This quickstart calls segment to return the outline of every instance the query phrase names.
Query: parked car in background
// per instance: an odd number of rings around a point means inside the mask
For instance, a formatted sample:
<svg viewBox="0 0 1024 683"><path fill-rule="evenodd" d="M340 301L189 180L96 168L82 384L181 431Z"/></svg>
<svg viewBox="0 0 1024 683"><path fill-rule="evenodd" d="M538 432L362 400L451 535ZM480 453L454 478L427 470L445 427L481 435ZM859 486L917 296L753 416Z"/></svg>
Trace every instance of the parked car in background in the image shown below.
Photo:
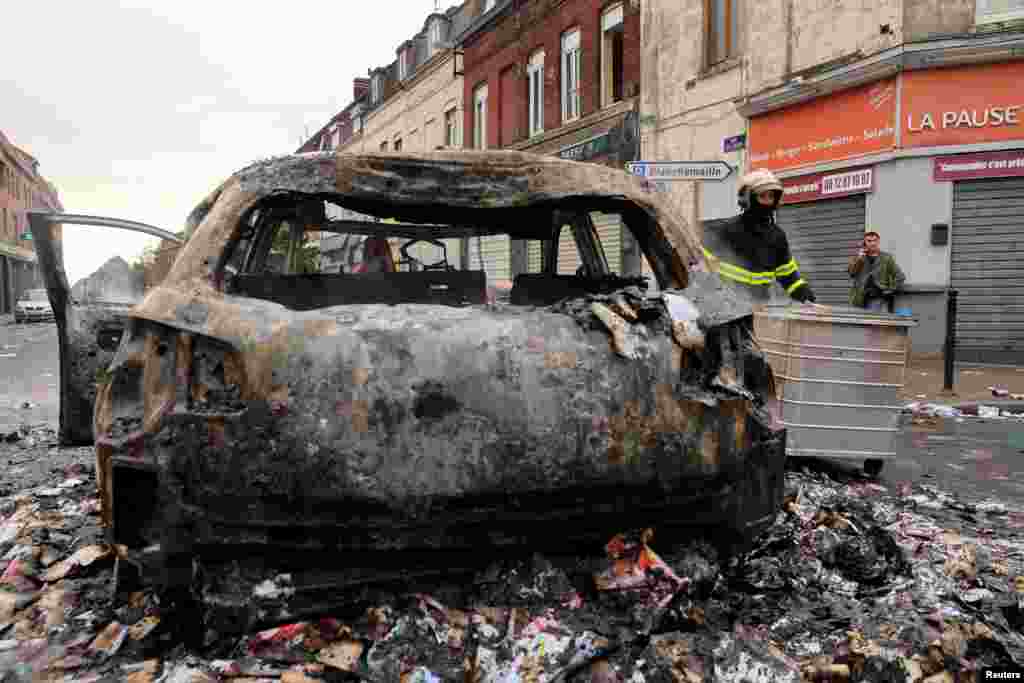
<svg viewBox="0 0 1024 683"><path fill-rule="evenodd" d="M54 321L54 313L45 289L30 289L23 292L21 296L16 302L14 314L15 322L19 324L26 322Z"/></svg>
<svg viewBox="0 0 1024 683"><path fill-rule="evenodd" d="M85 310L63 292L67 285L46 230L38 229L37 246L52 298L60 302L62 388L85 397L87 380L95 383L94 432L103 521L113 542L126 546L128 562L157 578L167 595L201 596L215 630L245 629L343 610L355 600L374 600L368 586L451 570L505 548L600 548L613 533L646 525L707 533L724 547L739 548L773 520L782 500L786 433L775 428L765 406L771 373L747 327L725 307L718 276L701 279L689 266L704 257L692 227L630 175L612 168L511 151L420 154L302 154L259 162L231 176L191 213L185 242L167 276L126 313L89 308L91 337L71 325ZM593 221L597 213L616 213L650 264L661 293L646 296L644 279L611 271ZM521 245L521 267L506 299L493 297L482 251L490 238ZM308 234L350 234L355 248L326 272ZM112 361L93 379L71 371L99 347L113 351ZM328 220L327 203L380 220ZM107 326L123 328L118 340L101 337Z"/></svg>

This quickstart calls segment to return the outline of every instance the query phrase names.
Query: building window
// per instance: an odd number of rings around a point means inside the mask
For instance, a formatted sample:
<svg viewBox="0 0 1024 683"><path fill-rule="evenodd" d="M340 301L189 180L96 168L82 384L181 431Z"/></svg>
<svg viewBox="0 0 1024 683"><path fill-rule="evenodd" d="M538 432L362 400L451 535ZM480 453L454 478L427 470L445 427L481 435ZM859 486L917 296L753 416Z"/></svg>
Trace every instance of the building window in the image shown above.
<svg viewBox="0 0 1024 683"><path fill-rule="evenodd" d="M530 58L527 71L528 77L529 133L531 137L543 132L544 78L544 54L542 50L534 53Z"/></svg>
<svg viewBox="0 0 1024 683"><path fill-rule="evenodd" d="M474 93L473 141L475 149L487 149L486 125L487 111L487 85L484 84L477 87Z"/></svg>
<svg viewBox="0 0 1024 683"><path fill-rule="evenodd" d="M705 0L705 20L706 54L707 67L713 66L737 55L738 23L738 0Z"/></svg>
<svg viewBox="0 0 1024 683"><path fill-rule="evenodd" d="M458 132L456 110L454 107L445 112L444 116L445 126L445 139L444 143L446 147L454 148L458 146L457 138Z"/></svg>
<svg viewBox="0 0 1024 683"><path fill-rule="evenodd" d="M562 86L561 93L563 122L571 121L580 117L580 59L581 55L580 42L580 33L577 28L564 34L561 41L562 51Z"/></svg>
<svg viewBox="0 0 1024 683"><path fill-rule="evenodd" d="M408 51L409 50L403 49L399 52L398 64L399 74L399 80L405 80L409 74Z"/></svg>
<svg viewBox="0 0 1024 683"><path fill-rule="evenodd" d="M429 47L429 54L432 55L436 53L440 48L442 37L442 23L440 19L436 19L431 22L428 33Z"/></svg>
<svg viewBox="0 0 1024 683"><path fill-rule="evenodd" d="M601 31L601 92L602 106L607 106L623 99L623 93L624 67L623 68L624 41L623 4L619 3L611 7L602 14Z"/></svg>
<svg viewBox="0 0 1024 683"><path fill-rule="evenodd" d="M402 149L402 139L397 137L394 141L393 147L394 151L401 151Z"/></svg>
<svg viewBox="0 0 1024 683"><path fill-rule="evenodd" d="M380 151L387 151L388 149L388 145L387 141L384 141L380 143Z"/></svg>
<svg viewBox="0 0 1024 683"><path fill-rule="evenodd" d="M381 98L381 81L380 76L376 75L371 78L371 101L374 105L379 102Z"/></svg>

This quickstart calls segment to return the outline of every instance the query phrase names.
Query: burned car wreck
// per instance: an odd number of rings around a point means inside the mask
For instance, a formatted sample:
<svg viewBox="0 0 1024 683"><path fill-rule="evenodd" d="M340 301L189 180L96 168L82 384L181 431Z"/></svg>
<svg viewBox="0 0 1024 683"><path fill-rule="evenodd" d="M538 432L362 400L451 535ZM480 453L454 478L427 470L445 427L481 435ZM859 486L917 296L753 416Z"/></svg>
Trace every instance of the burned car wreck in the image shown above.
<svg viewBox="0 0 1024 683"><path fill-rule="evenodd" d="M785 438L764 407L772 376L743 319L750 312L710 274L689 271L704 258L698 235L634 178L614 169L515 152L437 152L428 154L304 154L259 162L233 175L198 206L190 218L189 236L167 277L128 312L89 312L92 333L123 323L124 331L108 367L97 373L92 425L103 518L111 542L127 547L126 561L170 595L198 595L217 629L251 629L371 601L375 585L468 568L490 549L597 550L619 529L656 526L660 537L701 533L730 553L742 548L772 520L782 501ZM650 264L661 292L648 295L645 280L612 273L591 219L592 212L617 213ZM521 242L526 259L506 296L494 296L480 245L497 237ZM304 256L310 234L357 236L369 267L330 266ZM59 294L66 282L44 234L40 249L59 326L62 353L85 354L68 335L78 304ZM330 219L330 206L356 212L367 220ZM578 254L579 268L560 263L567 246Z"/></svg>

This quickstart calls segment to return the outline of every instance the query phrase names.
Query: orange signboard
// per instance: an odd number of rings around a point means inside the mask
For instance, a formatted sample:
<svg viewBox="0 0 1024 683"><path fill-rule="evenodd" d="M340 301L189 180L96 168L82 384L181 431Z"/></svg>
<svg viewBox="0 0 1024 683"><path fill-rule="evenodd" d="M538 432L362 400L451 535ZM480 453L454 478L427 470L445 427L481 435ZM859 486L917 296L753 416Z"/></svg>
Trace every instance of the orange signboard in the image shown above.
<svg viewBox="0 0 1024 683"><path fill-rule="evenodd" d="M750 122L750 167L778 170L849 158L893 149L895 142L896 95L896 79L891 78L843 91L836 94L752 118Z"/></svg>
<svg viewBox="0 0 1024 683"><path fill-rule="evenodd" d="M1024 62L1003 63L905 72L902 77L901 147L923 147L1024 139Z"/></svg>

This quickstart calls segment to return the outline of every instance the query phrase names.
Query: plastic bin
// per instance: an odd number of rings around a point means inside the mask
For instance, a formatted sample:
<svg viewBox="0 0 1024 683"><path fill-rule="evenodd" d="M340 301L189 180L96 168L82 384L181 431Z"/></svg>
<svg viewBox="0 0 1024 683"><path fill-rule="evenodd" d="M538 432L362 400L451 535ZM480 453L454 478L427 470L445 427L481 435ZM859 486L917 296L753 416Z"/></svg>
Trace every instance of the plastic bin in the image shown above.
<svg viewBox="0 0 1024 683"><path fill-rule="evenodd" d="M883 460L895 457L894 442L898 432L901 408L899 394L904 384L910 347L909 329L918 323L913 318L838 306L768 304L759 308L754 314L754 332L772 367L776 385L775 400L770 402L773 415L787 428L787 456L861 459L869 472L878 473Z"/></svg>

